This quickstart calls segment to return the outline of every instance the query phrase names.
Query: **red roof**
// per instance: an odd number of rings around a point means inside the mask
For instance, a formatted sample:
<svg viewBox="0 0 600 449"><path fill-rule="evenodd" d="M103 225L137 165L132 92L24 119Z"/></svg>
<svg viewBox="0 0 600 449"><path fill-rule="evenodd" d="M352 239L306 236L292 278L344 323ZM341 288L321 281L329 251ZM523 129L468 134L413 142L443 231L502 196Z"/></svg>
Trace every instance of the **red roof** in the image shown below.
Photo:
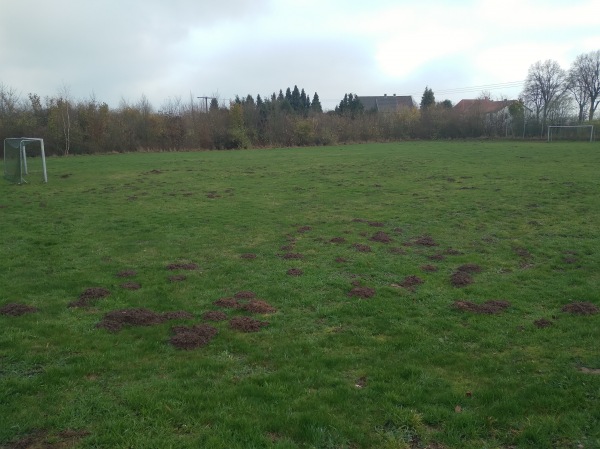
<svg viewBox="0 0 600 449"><path fill-rule="evenodd" d="M480 113L484 114L495 113L507 107L516 101L514 100L509 100L495 101L487 99L463 99L453 107L458 113Z"/></svg>

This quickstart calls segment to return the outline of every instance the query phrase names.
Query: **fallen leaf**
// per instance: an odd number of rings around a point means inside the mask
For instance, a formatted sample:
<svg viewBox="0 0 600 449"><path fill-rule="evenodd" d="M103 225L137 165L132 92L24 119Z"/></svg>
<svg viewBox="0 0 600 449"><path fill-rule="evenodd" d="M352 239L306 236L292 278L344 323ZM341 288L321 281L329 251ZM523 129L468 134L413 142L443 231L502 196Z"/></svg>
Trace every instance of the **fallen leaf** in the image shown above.
<svg viewBox="0 0 600 449"><path fill-rule="evenodd" d="M462 407L460 405L456 405L455 408L455 412L457 413L461 413L462 411Z"/></svg>

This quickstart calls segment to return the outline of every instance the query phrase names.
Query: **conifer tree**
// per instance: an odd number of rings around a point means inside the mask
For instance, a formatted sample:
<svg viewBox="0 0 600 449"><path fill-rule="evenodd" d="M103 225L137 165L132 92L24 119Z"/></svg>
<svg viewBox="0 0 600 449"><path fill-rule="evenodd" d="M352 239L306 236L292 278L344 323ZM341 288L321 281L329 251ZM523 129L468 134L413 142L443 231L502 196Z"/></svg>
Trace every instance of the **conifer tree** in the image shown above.
<svg viewBox="0 0 600 449"><path fill-rule="evenodd" d="M317 113L323 113L322 108L318 94L315 92L312 100L310 108L311 108L312 112Z"/></svg>

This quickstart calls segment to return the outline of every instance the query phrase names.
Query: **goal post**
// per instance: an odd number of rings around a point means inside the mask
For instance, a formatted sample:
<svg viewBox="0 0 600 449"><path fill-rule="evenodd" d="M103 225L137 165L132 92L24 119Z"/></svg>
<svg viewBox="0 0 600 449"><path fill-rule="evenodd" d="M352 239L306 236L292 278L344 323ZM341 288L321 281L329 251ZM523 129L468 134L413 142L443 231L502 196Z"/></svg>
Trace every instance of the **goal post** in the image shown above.
<svg viewBox="0 0 600 449"><path fill-rule="evenodd" d="M29 169L27 161L27 156L28 148L35 147L39 147L39 152L41 163L42 178L44 183L47 183L47 174L45 156L44 141L40 138L35 138L21 137L19 138L6 138L4 141L4 177L11 182L19 184L26 183L25 176L29 174ZM34 151L38 148L32 149Z"/></svg>
<svg viewBox="0 0 600 449"><path fill-rule="evenodd" d="M548 127L548 143L557 140L585 140L591 142L594 140L594 125L553 125Z"/></svg>

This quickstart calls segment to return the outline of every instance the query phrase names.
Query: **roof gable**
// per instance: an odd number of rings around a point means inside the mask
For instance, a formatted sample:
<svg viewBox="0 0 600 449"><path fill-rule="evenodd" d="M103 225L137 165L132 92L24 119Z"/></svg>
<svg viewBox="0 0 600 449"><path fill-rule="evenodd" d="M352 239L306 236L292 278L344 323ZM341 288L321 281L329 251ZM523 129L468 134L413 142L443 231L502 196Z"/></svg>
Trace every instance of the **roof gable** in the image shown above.
<svg viewBox="0 0 600 449"><path fill-rule="evenodd" d="M395 112L402 109L413 108L414 106L414 102L411 96L395 96L397 95L389 96L386 95L382 96L358 96L359 101L363 104L365 110L375 110L379 112Z"/></svg>
<svg viewBox="0 0 600 449"><path fill-rule="evenodd" d="M476 113L487 114L496 113L513 104L517 100L507 100L495 101L487 99L463 99L454 106L454 110L460 113L466 114L467 113Z"/></svg>

